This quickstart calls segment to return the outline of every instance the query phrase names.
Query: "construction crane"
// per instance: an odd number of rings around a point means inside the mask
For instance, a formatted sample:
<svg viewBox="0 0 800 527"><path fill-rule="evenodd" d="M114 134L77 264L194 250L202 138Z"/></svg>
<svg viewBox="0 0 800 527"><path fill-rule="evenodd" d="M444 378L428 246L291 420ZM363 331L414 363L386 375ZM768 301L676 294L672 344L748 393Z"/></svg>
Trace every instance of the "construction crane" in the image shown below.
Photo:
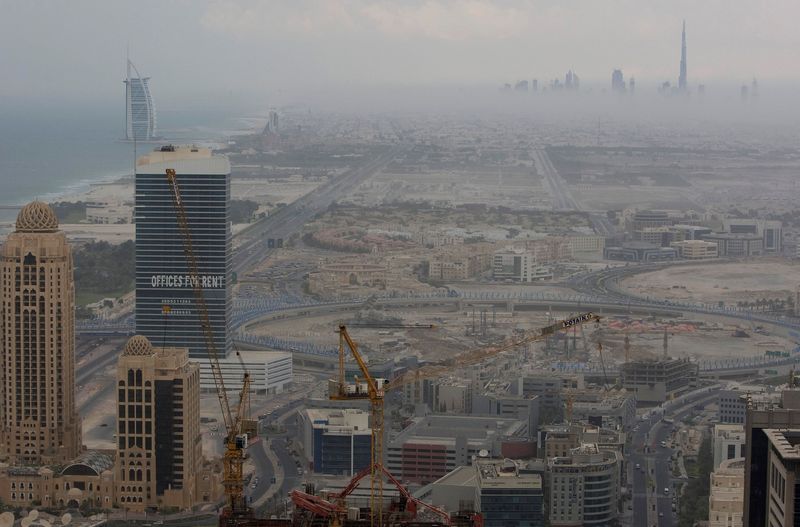
<svg viewBox="0 0 800 527"><path fill-rule="evenodd" d="M608 379L606 370L605 363L602 352L603 352L603 347L602 343L598 341L597 345L598 353L602 369L604 382L603 386L605 391L609 391L608 384Z"/></svg>
<svg viewBox="0 0 800 527"><path fill-rule="evenodd" d="M370 517L371 525L383 525L383 475L382 464L383 460L384 412L384 388L387 379L374 379L370 373L366 363L360 353L357 344L350 335L345 325L340 325L338 329L339 337L339 361L338 378L329 383L329 397L333 400L367 399L370 401L372 422L370 474L371 478L370 507L371 512ZM347 383L345 371L346 349L350 351L358 366L363 378L360 383L357 377L354 383ZM434 325L374 324L363 324L358 327L398 329L403 328L420 328L433 329Z"/></svg>
<svg viewBox="0 0 800 527"><path fill-rule="evenodd" d="M601 317L591 312L587 312L555 323L516 339L510 339L497 346L476 348L465 352L445 361L430 364L415 370L408 371L393 380L385 387L386 391L392 390L422 379L442 376L452 371L453 367L462 367L474 365L516 347L538 341L544 340L560 331L566 330L590 322L599 323Z"/></svg>
<svg viewBox="0 0 800 527"><path fill-rule="evenodd" d="M384 391L385 379L374 379L370 373L366 364L358 349L358 346L350 336L345 325L339 325L339 376L334 386L330 386L330 399L335 400L368 399L370 402L372 417L371 427L372 431L371 437L370 488L370 524L374 526L376 522L380 527L383 523L382 511L383 505L383 478L378 469L382 463L383 441L384 403ZM356 361L363 377L362 382L346 383L345 374L345 346Z"/></svg>
<svg viewBox="0 0 800 527"><path fill-rule="evenodd" d="M573 410L575 398L575 389L569 389L565 391L566 398L565 405L565 410L564 419L565 423L570 424L572 420Z"/></svg>
<svg viewBox="0 0 800 527"><path fill-rule="evenodd" d="M522 338L508 341L498 346L470 350L442 363L436 363L405 373L389 383L386 379L372 377L355 341L351 337L345 325L339 325L339 365L338 378L329 382L329 397L333 400L369 399L372 415L372 443L370 473L371 477L370 506L370 522L372 526L383 524L383 470L384 398L386 391L398 388L404 385L425 378L437 377L449 372L455 367L463 367L477 364L487 359L518 346L545 339L559 331L580 326L588 322L599 322L600 317L589 312L549 325ZM350 383L346 382L345 370L346 348L357 362L363 379ZM419 326L393 325L389 326L370 325L366 327L418 328L423 327L432 328L435 326Z"/></svg>
<svg viewBox="0 0 800 527"><path fill-rule="evenodd" d="M248 441L248 432L255 432L255 427L249 417L249 396L251 379L237 350L237 355L244 370L242 387L237 408L232 411L225 387L216 344L203 289L201 283L198 264L194 249L186 212L174 169L166 169L166 177L170 189L179 229L182 237L183 247L202 331L216 390L220 403L224 422L226 429L223 478L223 482L228 509L224 510L220 520L220 525L235 525L241 520L252 515L245 501L243 470L244 451Z"/></svg>

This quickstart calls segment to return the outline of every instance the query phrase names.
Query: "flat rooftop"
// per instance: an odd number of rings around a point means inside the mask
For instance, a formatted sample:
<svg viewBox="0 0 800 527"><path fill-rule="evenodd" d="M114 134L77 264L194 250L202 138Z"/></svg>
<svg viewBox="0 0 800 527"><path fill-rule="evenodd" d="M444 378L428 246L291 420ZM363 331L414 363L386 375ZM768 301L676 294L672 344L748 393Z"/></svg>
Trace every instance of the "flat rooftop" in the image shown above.
<svg viewBox="0 0 800 527"><path fill-rule="evenodd" d="M797 448L800 443L800 429L776 429L764 429L763 431L772 445L778 452L783 460L800 461L800 449Z"/></svg>
<svg viewBox="0 0 800 527"><path fill-rule="evenodd" d="M390 442L391 445L398 445L407 442L416 440L429 444L440 444L445 445L452 444L456 437L465 437L468 443L474 444L482 442L489 438L498 437L519 437L527 433L527 422L521 420L492 417L479 417L468 415L429 415L415 420L413 424L409 426Z"/></svg>
<svg viewBox="0 0 800 527"><path fill-rule="evenodd" d="M486 460L482 459L475 460L475 470L478 475L480 488L500 488L517 489L522 488L542 490L542 479L540 475L529 473L520 474L518 462L510 459L497 460L493 459Z"/></svg>
<svg viewBox="0 0 800 527"><path fill-rule="evenodd" d="M183 174L190 175L199 175L206 174L210 175L225 174L230 174L231 168L227 156L221 155L213 155L212 149L190 145L175 146L170 145L161 147L136 159L136 174L162 174L168 168L174 168L179 176Z"/></svg>

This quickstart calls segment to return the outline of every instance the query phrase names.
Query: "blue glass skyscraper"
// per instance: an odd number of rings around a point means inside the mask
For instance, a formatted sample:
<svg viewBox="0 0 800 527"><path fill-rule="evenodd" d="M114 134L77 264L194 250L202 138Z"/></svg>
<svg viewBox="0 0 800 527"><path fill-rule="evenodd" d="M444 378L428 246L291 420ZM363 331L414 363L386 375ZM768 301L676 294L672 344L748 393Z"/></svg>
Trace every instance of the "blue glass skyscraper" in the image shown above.
<svg viewBox="0 0 800 527"><path fill-rule="evenodd" d="M189 224L194 252L198 263L200 284L203 289L218 353L224 358L230 348L229 324L230 320L229 288L231 241L229 218L230 188L230 164L226 156L212 155L210 148L170 147L161 148L137 160L135 180L136 280L136 333L145 336L157 347L187 347L191 358L208 358L201 322L198 316L193 289L171 192L165 173L168 167L176 170L178 184Z"/></svg>

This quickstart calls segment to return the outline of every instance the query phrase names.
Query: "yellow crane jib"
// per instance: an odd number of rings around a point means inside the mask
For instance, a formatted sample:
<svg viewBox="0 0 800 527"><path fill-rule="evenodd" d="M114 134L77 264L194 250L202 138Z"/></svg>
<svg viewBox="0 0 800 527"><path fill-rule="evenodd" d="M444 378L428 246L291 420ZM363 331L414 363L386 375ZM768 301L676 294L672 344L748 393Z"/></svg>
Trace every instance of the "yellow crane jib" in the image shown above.
<svg viewBox="0 0 800 527"><path fill-rule="evenodd" d="M587 312L558 322L549 326L529 332L520 338L510 339L498 345L467 350L455 356L440 362L429 364L415 370L410 370L392 380L384 389L388 391L423 379L446 375L455 367L465 367L475 365L502 353L517 347L541 340L560 331L573 327L579 326L591 321L599 322L601 317L591 312Z"/></svg>
<svg viewBox="0 0 800 527"><path fill-rule="evenodd" d="M251 423L248 414L249 404L250 377L242 361L244 372L243 381L239 402L235 414L232 410L225 387L219 357L203 288L201 284L199 267L193 246L192 236L186 211L174 169L166 169L166 175L175 211L178 228L181 234L188 273L191 277L190 281L195 299L196 308L209 358L209 362L221 408L226 429L225 450L223 457L223 483L229 507L223 511L223 517L232 520L252 515L246 503L244 492L243 464L244 460L244 450L247 446L248 435L243 429L246 423ZM165 314L172 310L165 305Z"/></svg>
<svg viewBox="0 0 800 527"><path fill-rule="evenodd" d="M586 312L571 318L565 319L541 329L541 335L544 336L551 335L560 330L567 329L572 327L581 325L587 322L592 321L599 322L601 317L591 312Z"/></svg>

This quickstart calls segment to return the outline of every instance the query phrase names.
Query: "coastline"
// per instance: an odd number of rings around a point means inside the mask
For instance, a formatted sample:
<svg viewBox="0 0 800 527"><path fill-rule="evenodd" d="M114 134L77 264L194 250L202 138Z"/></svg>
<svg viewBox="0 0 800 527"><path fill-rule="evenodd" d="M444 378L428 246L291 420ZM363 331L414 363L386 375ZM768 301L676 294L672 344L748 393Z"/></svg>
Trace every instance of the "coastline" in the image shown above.
<svg viewBox="0 0 800 527"><path fill-rule="evenodd" d="M82 182L80 186L74 185L59 193L53 192L49 198L43 197L39 199L48 203L53 203L61 201L71 202L84 201L97 202L109 204L130 202L132 206L134 195L134 184L133 177L129 173L122 176L108 176L99 181L89 182ZM88 239L102 240L111 243L120 243L134 238L134 225L130 223L119 225L108 225L93 223L62 223L58 225L72 242ZM16 209L7 208L2 211L8 215L0 220L0 238L4 238L10 232L14 230L17 214L26 201Z"/></svg>
<svg viewBox="0 0 800 527"><path fill-rule="evenodd" d="M20 208L35 199L49 203L60 202L98 202L110 205L133 204L134 194L133 165L134 159L133 142L118 140L112 142L116 145L124 145L131 148L129 159L123 163L124 155L119 155L117 165L129 165L124 169L108 170L91 177L85 177L62 184L43 193L32 193L13 197L7 200L0 199L0 238L4 238L7 233L14 229L15 220ZM220 150L228 146L228 138L257 132L265 118L249 116L245 117L231 118L235 125L216 128L198 127L167 130L162 140L137 144L142 147L136 149L136 157L165 144L194 144ZM69 237L76 238L90 237L95 232L109 229L113 226L88 223L62 224ZM125 227L117 224L116 228Z"/></svg>

